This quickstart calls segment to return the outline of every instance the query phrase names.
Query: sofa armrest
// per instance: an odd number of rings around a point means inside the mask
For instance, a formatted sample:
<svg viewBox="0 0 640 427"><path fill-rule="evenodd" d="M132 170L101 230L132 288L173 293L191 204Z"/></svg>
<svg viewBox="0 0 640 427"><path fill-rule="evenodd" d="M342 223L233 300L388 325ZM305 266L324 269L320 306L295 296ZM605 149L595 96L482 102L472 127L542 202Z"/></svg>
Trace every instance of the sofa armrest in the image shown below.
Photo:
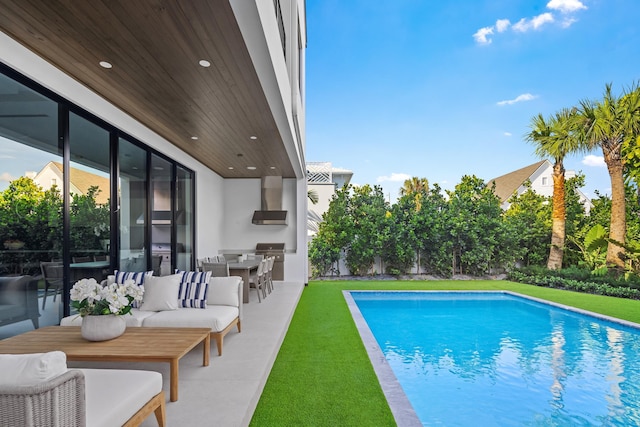
<svg viewBox="0 0 640 427"><path fill-rule="evenodd" d="M0 425L7 425L24 426L37 424L42 425L57 425L73 427L86 426L85 384L84 375L80 370L70 370L48 381L29 386L0 386Z"/></svg>
<svg viewBox="0 0 640 427"><path fill-rule="evenodd" d="M224 305L237 307L239 311L239 317L242 321L243 311L243 285L244 283L241 277L237 276L227 276L223 277L211 277L209 281L208 302L207 300L208 305Z"/></svg>
<svg viewBox="0 0 640 427"><path fill-rule="evenodd" d="M15 305L26 305L29 293L37 292L37 280L36 282L32 276L10 276L8 277L4 276L0 278L0 304Z"/></svg>

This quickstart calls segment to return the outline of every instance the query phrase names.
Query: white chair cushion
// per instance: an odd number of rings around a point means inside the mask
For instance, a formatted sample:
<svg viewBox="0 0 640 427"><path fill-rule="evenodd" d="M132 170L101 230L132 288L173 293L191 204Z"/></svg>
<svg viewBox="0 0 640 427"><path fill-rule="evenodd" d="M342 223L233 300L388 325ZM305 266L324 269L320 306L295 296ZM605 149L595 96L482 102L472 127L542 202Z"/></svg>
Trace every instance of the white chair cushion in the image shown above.
<svg viewBox="0 0 640 427"><path fill-rule="evenodd" d="M104 427L121 426L151 399L161 391L163 385L162 376L159 372L135 370L101 369L80 369L85 377L85 388L87 427Z"/></svg>
<svg viewBox="0 0 640 427"><path fill-rule="evenodd" d="M212 277L209 282L207 302L210 305L222 305L238 307L240 303L238 289L239 283L242 279L236 276L232 276L228 277Z"/></svg>
<svg viewBox="0 0 640 427"><path fill-rule="evenodd" d="M179 310L159 312L143 320L143 327L183 327L210 328L213 332L217 332L221 331L229 325L233 320L239 316L239 311L237 307L225 306L207 306L207 309L187 308L179 308Z"/></svg>
<svg viewBox="0 0 640 427"><path fill-rule="evenodd" d="M53 352L28 354L0 354L0 384L14 386L18 385L23 386L31 386L51 379L58 376L67 371L66 354L60 351L51 351Z"/></svg>
<svg viewBox="0 0 640 427"><path fill-rule="evenodd" d="M145 278L145 290L142 303L140 307L140 311L157 311L176 310L178 307L178 295L182 274L175 274L172 275L158 277L152 276Z"/></svg>

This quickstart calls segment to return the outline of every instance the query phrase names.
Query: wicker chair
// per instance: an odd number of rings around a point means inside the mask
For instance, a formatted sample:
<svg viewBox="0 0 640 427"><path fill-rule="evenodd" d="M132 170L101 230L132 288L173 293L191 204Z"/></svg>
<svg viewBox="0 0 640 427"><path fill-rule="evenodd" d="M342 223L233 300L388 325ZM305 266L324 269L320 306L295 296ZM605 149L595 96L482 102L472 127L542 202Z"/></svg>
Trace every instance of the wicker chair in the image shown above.
<svg viewBox="0 0 640 427"><path fill-rule="evenodd" d="M94 390L86 386L84 370L69 370L64 373L50 380L31 386L0 386L0 426L22 426L45 427L53 426L76 427L92 426L96 421L104 422L104 416L108 414L87 414L87 400L85 393L97 392L104 393L104 391ZM122 425L129 427L140 425L150 413L154 411L159 426L164 427L166 420L164 391L160 391ZM106 411L117 411L117 408L111 408L107 399L101 399ZM104 371L108 376L111 370L88 370L93 372ZM125 374L136 371L119 371ZM102 386L98 382L97 387Z"/></svg>

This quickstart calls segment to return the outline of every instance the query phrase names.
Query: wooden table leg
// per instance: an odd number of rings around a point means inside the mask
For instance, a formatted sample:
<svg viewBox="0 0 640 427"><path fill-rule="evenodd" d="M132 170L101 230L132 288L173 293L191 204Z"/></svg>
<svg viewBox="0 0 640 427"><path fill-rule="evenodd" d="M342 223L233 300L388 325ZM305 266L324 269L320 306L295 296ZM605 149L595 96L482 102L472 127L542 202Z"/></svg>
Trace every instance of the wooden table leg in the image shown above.
<svg viewBox="0 0 640 427"><path fill-rule="evenodd" d="M203 358L203 366L209 366L210 358L210 334L207 334L207 335L204 341Z"/></svg>
<svg viewBox="0 0 640 427"><path fill-rule="evenodd" d="M178 400L178 377L179 359L175 358L170 361L170 402L174 402Z"/></svg>

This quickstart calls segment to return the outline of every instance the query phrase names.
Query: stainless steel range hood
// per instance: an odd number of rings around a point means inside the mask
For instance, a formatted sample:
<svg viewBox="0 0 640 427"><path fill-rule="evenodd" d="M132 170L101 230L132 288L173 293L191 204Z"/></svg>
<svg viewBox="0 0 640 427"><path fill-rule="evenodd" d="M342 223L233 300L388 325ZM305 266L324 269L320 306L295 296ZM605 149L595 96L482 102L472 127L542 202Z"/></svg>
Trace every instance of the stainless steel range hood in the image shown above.
<svg viewBox="0 0 640 427"><path fill-rule="evenodd" d="M261 209L254 212L252 220L252 223L258 225L287 225L287 211L282 210L282 200L283 182L281 176L266 176L261 178Z"/></svg>

